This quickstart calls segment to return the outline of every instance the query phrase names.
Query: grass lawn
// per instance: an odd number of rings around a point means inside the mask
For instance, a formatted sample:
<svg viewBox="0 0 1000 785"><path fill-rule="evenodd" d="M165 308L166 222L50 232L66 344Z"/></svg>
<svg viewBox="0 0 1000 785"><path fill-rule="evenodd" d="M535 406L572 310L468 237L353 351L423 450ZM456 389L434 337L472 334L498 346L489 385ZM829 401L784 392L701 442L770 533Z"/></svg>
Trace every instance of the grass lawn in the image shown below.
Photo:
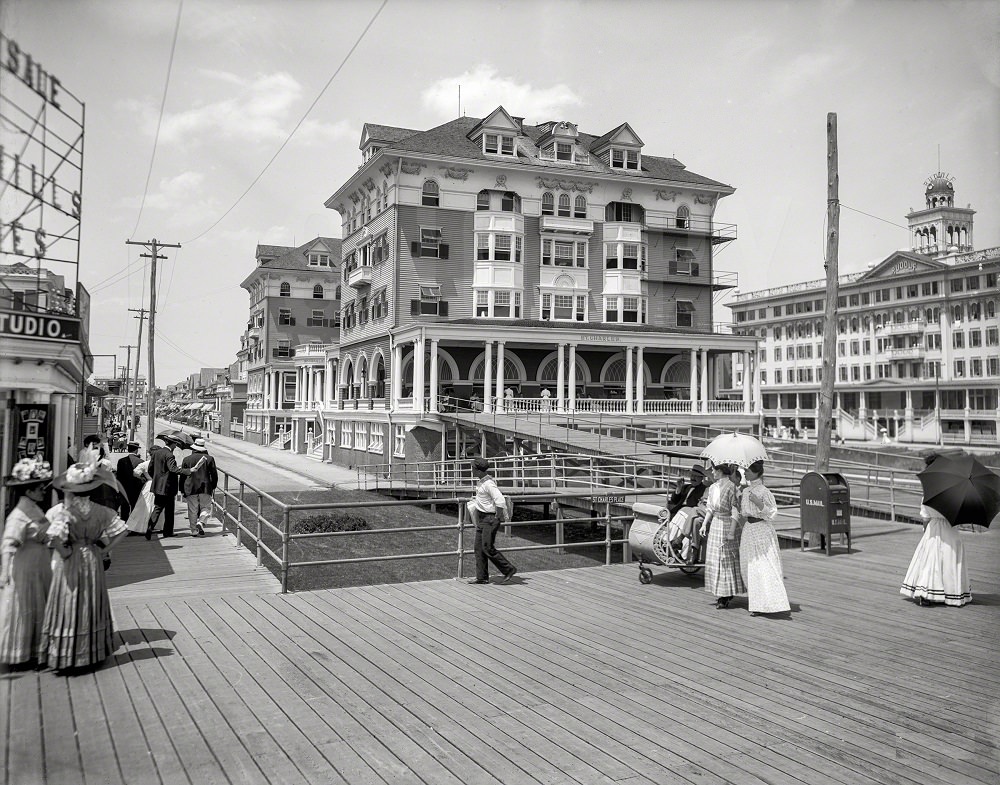
<svg viewBox="0 0 1000 785"><path fill-rule="evenodd" d="M288 589L294 591L448 578L458 576L458 514L456 505L439 505L433 513L428 506L363 506L376 502L392 501L391 497L369 492L332 489L273 493L274 497L287 504L350 503L355 506L338 510L295 510L290 513L291 531L295 531L296 522L315 515L344 514L364 518L370 526L365 532L289 541L289 562L451 551L450 555L401 560L386 560L349 564L294 567L289 570ZM512 527L511 536L498 535L497 545L522 572L600 565L606 561L604 544L567 549L562 554L554 550L511 552L512 548L555 543L555 523L530 525L530 521L542 519L543 514L537 507L515 506L514 520L525 524ZM567 544L604 540L604 525L566 520L564 524L564 540ZM262 505L263 517L281 528L281 508L265 498ZM262 537L268 547L280 555L281 537L264 527ZM443 528L423 532L376 533L411 526L435 526ZM463 577L475 577L474 555L467 553L463 560ZM467 527L464 531L464 548L469 552L473 546L474 530ZM280 578L280 566L265 553L262 562ZM622 546L612 546L612 560L621 563ZM255 530L255 517L244 512L244 524ZM256 496L248 492L244 500L253 508L256 504ZM622 530L613 528L612 538L619 538ZM229 503L230 514L234 514L235 504ZM244 534L244 545L251 544Z"/></svg>

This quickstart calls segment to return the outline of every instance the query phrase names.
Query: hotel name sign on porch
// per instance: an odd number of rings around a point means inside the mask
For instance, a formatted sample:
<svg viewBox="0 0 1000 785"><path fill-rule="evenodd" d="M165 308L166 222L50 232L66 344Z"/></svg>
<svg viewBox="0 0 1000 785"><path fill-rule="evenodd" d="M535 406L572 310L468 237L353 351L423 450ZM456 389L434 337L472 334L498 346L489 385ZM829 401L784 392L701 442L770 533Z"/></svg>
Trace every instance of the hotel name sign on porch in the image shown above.
<svg viewBox="0 0 1000 785"><path fill-rule="evenodd" d="M60 80L15 41L0 30L0 110L6 122L0 132L0 182L4 190L19 197L6 199L0 221L0 252L18 256L76 263L78 247L82 197L82 167L84 124L84 104L63 87ZM58 245L54 257L49 249Z"/></svg>

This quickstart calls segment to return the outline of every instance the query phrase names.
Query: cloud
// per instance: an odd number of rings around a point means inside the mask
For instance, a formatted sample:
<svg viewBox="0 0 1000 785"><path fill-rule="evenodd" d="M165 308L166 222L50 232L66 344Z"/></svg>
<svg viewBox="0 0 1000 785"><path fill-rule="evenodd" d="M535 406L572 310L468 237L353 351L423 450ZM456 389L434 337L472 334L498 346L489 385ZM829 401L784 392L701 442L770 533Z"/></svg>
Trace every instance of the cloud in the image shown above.
<svg viewBox="0 0 1000 785"><path fill-rule="evenodd" d="M520 84L508 77L501 76L495 67L481 63L472 70L453 77L443 77L422 91L422 100L425 108L444 118L453 118L457 116L458 102L458 89L460 85L463 111L470 116L483 116L501 104L510 112L529 118L529 123L561 118L569 107L583 105L582 99L567 86L561 83L544 88L536 88L529 84Z"/></svg>
<svg viewBox="0 0 1000 785"><path fill-rule="evenodd" d="M220 212L219 201L207 196L208 192L205 175L194 171L186 171L177 175L161 179L153 189L145 197L144 210L153 210L168 214L173 222L185 226L203 224L207 216L214 216ZM135 195L120 200L115 207L127 210L138 210L142 197Z"/></svg>
<svg viewBox="0 0 1000 785"><path fill-rule="evenodd" d="M286 72L259 75L249 80L231 72L203 69L199 74L206 89L221 89L225 97L205 101L179 112L165 112L160 124L159 141L160 145L190 147L209 142L264 144L276 145L284 141L298 120L298 109L303 97L303 88L296 79ZM307 143L325 143L361 135L359 130L354 130L345 120L331 124L308 117L297 132L295 139ZM155 134L159 112L150 104L131 102L125 105L127 110L138 115L145 133L151 137Z"/></svg>
<svg viewBox="0 0 1000 785"><path fill-rule="evenodd" d="M770 77L769 92L773 97L786 98L793 96L806 88L813 88L817 81L829 74L838 65L840 58L835 53L827 52L808 52L795 57L774 71Z"/></svg>

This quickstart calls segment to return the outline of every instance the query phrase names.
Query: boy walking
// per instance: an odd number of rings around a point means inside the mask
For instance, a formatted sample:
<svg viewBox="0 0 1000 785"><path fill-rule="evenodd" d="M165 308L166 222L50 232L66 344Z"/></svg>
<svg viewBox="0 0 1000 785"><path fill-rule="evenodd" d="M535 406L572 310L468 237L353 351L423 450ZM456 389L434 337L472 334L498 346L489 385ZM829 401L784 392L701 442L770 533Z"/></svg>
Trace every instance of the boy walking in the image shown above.
<svg viewBox="0 0 1000 785"><path fill-rule="evenodd" d="M183 491L187 504L190 529L191 535L204 536L206 523L212 512L212 500L214 491L218 484L218 475L214 458L208 453L204 438L197 438L191 446L192 452L182 460L182 466L192 470L190 475L184 479Z"/></svg>
<svg viewBox="0 0 1000 785"><path fill-rule="evenodd" d="M472 469L477 481L476 492L468 507L476 528L475 540L476 578L468 583L475 584L489 584L489 561L504 575L501 583L508 583L518 571L495 547L496 536L501 523L500 516L506 517L506 500L499 490L494 479L489 473L489 462L480 456L472 461Z"/></svg>

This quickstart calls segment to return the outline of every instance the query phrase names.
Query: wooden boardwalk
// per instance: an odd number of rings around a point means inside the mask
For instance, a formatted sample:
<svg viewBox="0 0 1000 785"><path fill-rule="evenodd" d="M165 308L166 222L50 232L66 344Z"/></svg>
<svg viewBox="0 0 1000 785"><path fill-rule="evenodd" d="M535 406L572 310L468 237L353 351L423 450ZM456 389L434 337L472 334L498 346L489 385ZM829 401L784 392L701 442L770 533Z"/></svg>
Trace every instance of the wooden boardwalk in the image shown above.
<svg viewBox="0 0 1000 785"><path fill-rule="evenodd" d="M991 785L1000 779L1000 531L964 535L977 601L963 608L922 608L898 596L898 585L920 533L917 527L903 526L860 539L852 556L789 551L782 554L793 611L787 618L750 617L740 599L731 610L716 611L698 576L691 578L659 568L651 586L639 585L635 565L529 573L507 585L473 586L450 580L282 595L228 590L214 569L163 598L150 591L155 581L118 585L113 600L120 646L98 671L68 678L45 671L14 671L0 678L0 728L3 781L12 785L71 783L189 783L354 783L431 785L512 783L664 785L668 783L838 785ZM212 537L165 554L174 565L183 550L208 552Z"/></svg>

